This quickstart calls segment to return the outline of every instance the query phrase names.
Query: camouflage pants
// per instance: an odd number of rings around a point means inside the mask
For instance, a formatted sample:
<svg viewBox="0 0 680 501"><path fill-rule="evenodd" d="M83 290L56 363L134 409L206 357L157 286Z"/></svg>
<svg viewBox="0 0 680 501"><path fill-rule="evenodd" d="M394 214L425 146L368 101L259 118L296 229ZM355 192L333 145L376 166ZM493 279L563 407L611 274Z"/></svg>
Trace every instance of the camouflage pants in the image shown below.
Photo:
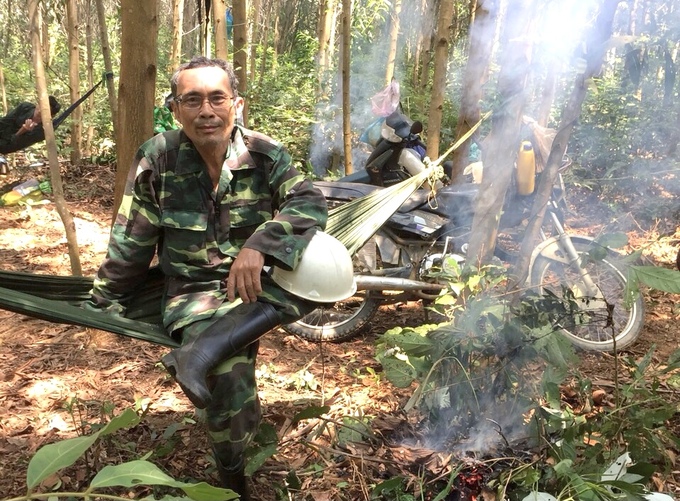
<svg viewBox="0 0 680 501"><path fill-rule="evenodd" d="M257 354L260 343L255 342L237 354L222 362L214 368L209 377L209 386L212 392L212 402L203 412L216 460L227 470L237 470L243 466L244 453L257 432L261 416L260 402L257 391L257 383L255 375ZM311 311L316 305L298 298L263 280L263 293L260 297L261 301L272 304L275 308L282 324L294 321ZM217 319L229 314L234 304L225 302L216 312L212 319L194 322L182 328L182 343L185 344L198 336Z"/></svg>

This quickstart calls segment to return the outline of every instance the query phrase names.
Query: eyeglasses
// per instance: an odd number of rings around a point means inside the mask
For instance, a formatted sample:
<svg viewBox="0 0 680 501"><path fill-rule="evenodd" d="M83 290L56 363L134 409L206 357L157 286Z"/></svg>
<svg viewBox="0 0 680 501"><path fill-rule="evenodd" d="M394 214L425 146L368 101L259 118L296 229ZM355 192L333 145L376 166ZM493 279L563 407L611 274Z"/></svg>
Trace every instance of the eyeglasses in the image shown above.
<svg viewBox="0 0 680 501"><path fill-rule="evenodd" d="M186 109L197 110L203 106L203 103L207 100L212 108L215 109L225 108L228 101L230 100L234 100L234 96L229 96L222 94L213 94L206 97L199 95L190 95L185 97L181 95L175 97L174 99L178 104Z"/></svg>

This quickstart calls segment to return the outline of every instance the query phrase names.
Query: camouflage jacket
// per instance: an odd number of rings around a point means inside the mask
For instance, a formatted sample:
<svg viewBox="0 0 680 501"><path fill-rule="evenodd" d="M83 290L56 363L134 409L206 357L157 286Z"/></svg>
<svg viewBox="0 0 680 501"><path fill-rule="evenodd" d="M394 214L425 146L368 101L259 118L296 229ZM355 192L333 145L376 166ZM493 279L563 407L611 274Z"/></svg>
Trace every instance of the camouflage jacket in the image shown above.
<svg viewBox="0 0 680 501"><path fill-rule="evenodd" d="M143 280L155 255L166 278L163 319L166 329L172 331L194 321L211 316L226 299L225 282L232 262L242 247L253 248L265 254L265 264L294 269L315 230L325 228L327 208L323 195L291 165L291 157L281 145L268 137L237 126L224 163L217 192L213 192L205 163L183 130L171 130L155 136L140 147L129 176L123 200L111 233L107 255L98 272L92 293L93 302L98 306L123 312L120 301Z"/></svg>

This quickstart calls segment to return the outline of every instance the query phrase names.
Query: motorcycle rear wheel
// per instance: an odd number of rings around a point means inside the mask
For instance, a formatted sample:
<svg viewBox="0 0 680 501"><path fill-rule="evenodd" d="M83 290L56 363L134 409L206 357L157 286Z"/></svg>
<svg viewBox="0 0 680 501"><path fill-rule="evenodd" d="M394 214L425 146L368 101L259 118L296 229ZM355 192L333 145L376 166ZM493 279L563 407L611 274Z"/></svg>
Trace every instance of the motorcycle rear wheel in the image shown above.
<svg viewBox="0 0 680 501"><path fill-rule="evenodd" d="M381 300L371 297L370 292L364 291L327 307L317 308L299 320L282 326L285 331L312 342L342 342L351 339L362 332L381 304Z"/></svg>
<svg viewBox="0 0 680 501"><path fill-rule="evenodd" d="M631 345L640 335L644 320L644 299L639 295L628 310L625 306L625 290L627 279L620 267L607 259L595 261L587 258L582 260L588 273L598 290L596 297L579 297L579 271L572 266L539 255L531 271L531 283L542 293L548 291L566 300L564 286L574 292L574 299L583 313L575 318L560 318L556 326L577 347L585 350L607 352L623 349ZM589 244L584 242L574 242L577 251L581 256L588 252Z"/></svg>

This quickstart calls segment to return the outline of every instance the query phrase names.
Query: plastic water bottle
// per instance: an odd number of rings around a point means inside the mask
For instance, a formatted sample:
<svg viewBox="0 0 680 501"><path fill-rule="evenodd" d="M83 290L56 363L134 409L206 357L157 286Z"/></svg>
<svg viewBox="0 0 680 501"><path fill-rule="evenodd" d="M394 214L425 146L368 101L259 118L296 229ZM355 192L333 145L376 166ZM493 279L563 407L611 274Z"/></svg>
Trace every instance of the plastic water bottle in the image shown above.
<svg viewBox="0 0 680 501"><path fill-rule="evenodd" d="M516 173L517 187L519 195L529 195L534 192L535 184L536 165L535 160L535 156L532 144L530 141L523 141L519 151L516 164L517 166Z"/></svg>
<svg viewBox="0 0 680 501"><path fill-rule="evenodd" d="M27 198L30 198L32 194L36 192L41 196L40 184L37 179L31 179L16 186L10 191L4 194L0 198L0 205L5 206L14 205Z"/></svg>

